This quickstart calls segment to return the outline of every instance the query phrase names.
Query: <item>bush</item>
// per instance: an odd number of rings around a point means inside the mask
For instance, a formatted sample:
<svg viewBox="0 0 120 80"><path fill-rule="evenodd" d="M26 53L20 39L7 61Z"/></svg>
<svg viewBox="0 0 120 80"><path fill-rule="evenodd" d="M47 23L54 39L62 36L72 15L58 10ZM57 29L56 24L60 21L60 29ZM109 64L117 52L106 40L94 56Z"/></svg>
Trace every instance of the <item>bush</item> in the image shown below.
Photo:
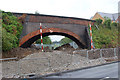
<svg viewBox="0 0 120 80"><path fill-rule="evenodd" d="M117 27L119 25L115 22L114 22L112 23L111 24L112 27Z"/></svg>
<svg viewBox="0 0 120 80"><path fill-rule="evenodd" d="M15 35L15 37L16 35L18 39L21 33L22 29L23 28L21 23L18 22L20 21L16 18L18 17L16 17L10 13L3 13L2 16L2 21L3 19L2 23L3 29L4 27L7 31L8 32Z"/></svg>
<svg viewBox="0 0 120 80"><path fill-rule="evenodd" d="M110 19L106 17L103 19L105 19L104 23L103 23L105 27L111 29L111 21L112 23L111 19Z"/></svg>
<svg viewBox="0 0 120 80"><path fill-rule="evenodd" d="M18 38L14 35L8 32L3 28L2 29L2 49L3 51L7 51L13 48L18 46L17 42L18 40Z"/></svg>
<svg viewBox="0 0 120 80"><path fill-rule="evenodd" d="M99 31L96 27L92 26L93 38L94 44L96 49L97 48L109 48L116 47L118 44L118 31L117 27L115 27L112 25L111 26L112 29L111 30L109 26L108 28L108 25L106 25L109 23L110 26L110 24L116 24L115 25L118 23L111 23L108 22L110 22L112 21L107 20L109 21L107 22L108 21L105 22L104 23L104 24L101 24L97 27L99 27ZM104 25L104 27L102 26Z"/></svg>
<svg viewBox="0 0 120 80"><path fill-rule="evenodd" d="M19 44L19 39L22 29L23 28L21 23L19 23L19 19L18 21L17 17L15 17L12 13L8 12L8 13L3 12L2 15L2 35L3 33L2 38L2 49L3 51L7 51L18 46Z"/></svg>
<svg viewBox="0 0 120 80"><path fill-rule="evenodd" d="M103 20L102 19L97 19L95 20L97 25L103 24L102 23Z"/></svg>
<svg viewBox="0 0 120 80"><path fill-rule="evenodd" d="M70 38L66 37L60 40L62 41L59 41L63 44L66 44L72 42L72 40Z"/></svg>
<svg viewBox="0 0 120 80"><path fill-rule="evenodd" d="M47 36L45 37L43 37L43 44L51 44L52 43L51 39ZM41 44L41 39L39 39L35 42L38 44Z"/></svg>

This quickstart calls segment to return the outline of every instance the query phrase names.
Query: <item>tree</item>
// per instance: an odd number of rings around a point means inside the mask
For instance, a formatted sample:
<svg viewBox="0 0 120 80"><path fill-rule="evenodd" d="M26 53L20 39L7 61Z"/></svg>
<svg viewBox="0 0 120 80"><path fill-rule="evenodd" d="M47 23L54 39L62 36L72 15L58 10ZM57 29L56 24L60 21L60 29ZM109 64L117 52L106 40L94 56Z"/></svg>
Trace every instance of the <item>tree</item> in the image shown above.
<svg viewBox="0 0 120 80"><path fill-rule="evenodd" d="M117 27L119 25L115 22L114 22L112 23L111 24L112 27Z"/></svg>
<svg viewBox="0 0 120 80"><path fill-rule="evenodd" d="M111 19L110 19L106 17L104 17L105 21L104 21L103 25L108 28L111 29L111 21L112 23Z"/></svg>
<svg viewBox="0 0 120 80"><path fill-rule="evenodd" d="M41 14L37 11L35 11L35 14Z"/></svg>
<svg viewBox="0 0 120 80"><path fill-rule="evenodd" d="M19 44L19 39L22 29L23 28L21 23L18 22L20 21L16 18L18 17L16 17L11 13L10 12L6 13L2 11L2 35L3 33L2 38L2 46L3 44L2 49L3 51L7 51L18 46Z"/></svg>
<svg viewBox="0 0 120 80"><path fill-rule="evenodd" d="M11 50L13 48L18 46L18 41L17 43L18 39L15 35L14 35L8 32L3 28L2 29L2 50L5 51Z"/></svg>
<svg viewBox="0 0 120 80"><path fill-rule="evenodd" d="M117 46L118 45L117 41L118 43L118 32L117 28L111 29L110 29L105 26L106 27L100 27L103 25L99 26L99 30L95 29L94 27L92 28L93 32L93 38L94 44L96 48L112 48Z"/></svg>
<svg viewBox="0 0 120 80"><path fill-rule="evenodd" d="M63 44L66 44L72 42L72 40L67 37L64 38L60 40L62 41L59 41Z"/></svg>
<svg viewBox="0 0 120 80"><path fill-rule="evenodd" d="M2 13L2 20L3 20L2 24L3 28L5 28L7 32L8 32L15 35L15 37L16 35L18 39L19 38L21 33L22 29L23 28L21 23L18 22L20 21L16 18L18 17L15 17L12 13L8 12L10 13Z"/></svg>
<svg viewBox="0 0 120 80"><path fill-rule="evenodd" d="M47 36L45 37L43 37L43 44L51 44L52 43L51 39ZM41 39L39 39L35 42L38 44L41 44Z"/></svg>
<svg viewBox="0 0 120 80"><path fill-rule="evenodd" d="M102 23L103 20L99 18L100 19L97 19L95 20L97 25L103 24Z"/></svg>

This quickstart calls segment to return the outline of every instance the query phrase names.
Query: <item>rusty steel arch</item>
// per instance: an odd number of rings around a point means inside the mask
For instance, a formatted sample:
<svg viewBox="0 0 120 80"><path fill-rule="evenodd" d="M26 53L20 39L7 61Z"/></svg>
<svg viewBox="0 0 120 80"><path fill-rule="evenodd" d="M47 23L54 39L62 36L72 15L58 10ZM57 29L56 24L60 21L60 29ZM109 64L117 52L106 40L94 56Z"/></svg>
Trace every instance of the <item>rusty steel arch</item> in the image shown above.
<svg viewBox="0 0 120 80"><path fill-rule="evenodd" d="M80 36L79 36L76 34L68 30L63 29L59 28L44 28L42 32L43 32L43 37L50 35L60 35L65 36L71 39L76 42L79 47L82 48L86 48L84 42L82 42ZM22 38L19 43L19 46L25 48L30 47L31 44L35 41L40 38L40 30L35 30L37 31L34 31L30 33L23 37Z"/></svg>

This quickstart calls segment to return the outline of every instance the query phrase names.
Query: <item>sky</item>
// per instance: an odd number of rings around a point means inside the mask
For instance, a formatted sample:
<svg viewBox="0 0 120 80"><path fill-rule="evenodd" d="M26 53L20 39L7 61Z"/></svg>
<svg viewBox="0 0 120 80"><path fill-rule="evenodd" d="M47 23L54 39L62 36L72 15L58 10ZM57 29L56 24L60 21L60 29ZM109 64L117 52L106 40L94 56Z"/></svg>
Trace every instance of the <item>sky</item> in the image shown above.
<svg viewBox="0 0 120 80"><path fill-rule="evenodd" d="M118 3L120 0L1 0L0 9L8 12L8 11L12 12L27 13L35 13L36 11L40 13L41 14L55 15L62 16L74 17L90 19L91 17L95 15L96 12L114 13L116 13L118 12ZM64 37L60 37L54 36L55 37L51 37L52 41L58 41Z"/></svg>

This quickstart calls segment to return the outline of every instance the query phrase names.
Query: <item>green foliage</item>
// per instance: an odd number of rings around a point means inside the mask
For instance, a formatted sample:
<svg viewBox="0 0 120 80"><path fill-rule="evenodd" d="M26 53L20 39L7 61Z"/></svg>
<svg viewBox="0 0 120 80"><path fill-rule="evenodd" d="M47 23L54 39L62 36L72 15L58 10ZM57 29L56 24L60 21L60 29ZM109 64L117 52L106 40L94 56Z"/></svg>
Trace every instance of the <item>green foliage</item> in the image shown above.
<svg viewBox="0 0 120 80"><path fill-rule="evenodd" d="M3 51L7 51L13 48L19 46L17 44L18 38L12 34L8 32L3 28L2 29L2 49Z"/></svg>
<svg viewBox="0 0 120 80"><path fill-rule="evenodd" d="M18 22L20 21L16 18L18 17L15 17L12 13L8 12L10 13L4 13L3 11L2 16L2 31L3 29L2 34L3 34L2 37L2 46L3 44L2 49L3 51L7 51L18 46L19 44L19 39L22 29L23 28L21 23Z"/></svg>
<svg viewBox="0 0 120 80"><path fill-rule="evenodd" d="M51 44L52 43L51 39L47 36L45 37L43 37L43 44ZM35 42L38 44L41 44L41 39L39 39Z"/></svg>
<svg viewBox="0 0 120 80"><path fill-rule="evenodd" d="M104 18L105 20L103 24L104 26L110 29L111 29L111 21L112 23L111 19L110 19L106 17Z"/></svg>
<svg viewBox="0 0 120 80"><path fill-rule="evenodd" d="M65 37L66 38L61 39L61 41L59 41L63 44L66 44L71 42L73 41L69 38Z"/></svg>
<svg viewBox="0 0 120 80"><path fill-rule="evenodd" d="M117 23L111 23L111 20L107 19L106 19L104 23L99 25L98 24L99 30L95 28L97 27L92 26L93 38L94 44L96 49L97 48L109 48L116 47L118 44L118 32Z"/></svg>
<svg viewBox="0 0 120 80"><path fill-rule="evenodd" d="M100 19L97 19L95 20L97 25L103 24L102 23L103 20L99 18Z"/></svg>
<svg viewBox="0 0 120 80"><path fill-rule="evenodd" d="M114 22L112 23L111 24L112 27L117 27L119 25L115 22Z"/></svg>
<svg viewBox="0 0 120 80"><path fill-rule="evenodd" d="M22 28L22 24L20 24L17 18L17 16L16 18L13 14L9 13L4 13L3 12L2 17L3 23L2 21L3 25L2 23L3 29L4 27L7 31L8 32L15 35L15 37L16 35L18 39L19 37L23 27Z"/></svg>

